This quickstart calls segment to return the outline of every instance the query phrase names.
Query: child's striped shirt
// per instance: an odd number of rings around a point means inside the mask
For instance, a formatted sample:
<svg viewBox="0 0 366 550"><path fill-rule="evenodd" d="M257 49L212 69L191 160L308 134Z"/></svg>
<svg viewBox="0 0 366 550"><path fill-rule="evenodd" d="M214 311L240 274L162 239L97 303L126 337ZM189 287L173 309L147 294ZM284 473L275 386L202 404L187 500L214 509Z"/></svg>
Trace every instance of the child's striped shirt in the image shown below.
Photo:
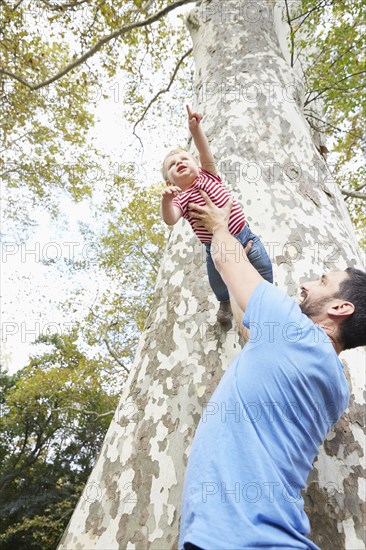
<svg viewBox="0 0 366 550"><path fill-rule="evenodd" d="M200 220L188 214L187 209L188 203L194 203L201 206L205 206L204 200L198 189L202 189L207 193L211 200L217 207L221 208L225 206L231 196L229 192L223 185L221 178L213 175L200 167L199 170L199 175L193 183L185 190L180 193L173 199L172 204L180 209L184 218L188 220L197 236L202 243L211 243L213 234L203 227L194 227L194 222ZM237 201L233 198L233 204L230 215L228 226L229 231L233 236L241 232L246 223L244 212Z"/></svg>

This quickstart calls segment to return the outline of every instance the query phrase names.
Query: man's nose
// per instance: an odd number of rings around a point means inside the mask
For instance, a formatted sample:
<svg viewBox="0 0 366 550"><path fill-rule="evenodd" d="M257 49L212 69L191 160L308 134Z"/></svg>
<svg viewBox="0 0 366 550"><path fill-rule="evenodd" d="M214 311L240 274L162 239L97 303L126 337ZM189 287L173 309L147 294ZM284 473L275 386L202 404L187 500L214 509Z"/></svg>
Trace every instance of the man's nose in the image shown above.
<svg viewBox="0 0 366 550"><path fill-rule="evenodd" d="M301 284L301 289L305 289L303 290L308 291L311 286L314 285L315 281L306 281Z"/></svg>

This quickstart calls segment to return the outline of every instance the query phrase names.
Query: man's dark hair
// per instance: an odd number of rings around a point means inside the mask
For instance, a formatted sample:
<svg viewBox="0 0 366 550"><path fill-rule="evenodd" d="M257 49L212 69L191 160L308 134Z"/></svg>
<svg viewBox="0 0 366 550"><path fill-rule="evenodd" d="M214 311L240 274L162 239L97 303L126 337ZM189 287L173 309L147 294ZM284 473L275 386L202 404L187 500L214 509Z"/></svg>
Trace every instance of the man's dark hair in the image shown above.
<svg viewBox="0 0 366 550"><path fill-rule="evenodd" d="M366 273L358 269L348 267L345 271L349 276L340 283L339 290L337 297L350 302L354 305L355 309L354 313L344 320L339 326L339 339L342 345L343 350L351 349L359 346L366 345Z"/></svg>

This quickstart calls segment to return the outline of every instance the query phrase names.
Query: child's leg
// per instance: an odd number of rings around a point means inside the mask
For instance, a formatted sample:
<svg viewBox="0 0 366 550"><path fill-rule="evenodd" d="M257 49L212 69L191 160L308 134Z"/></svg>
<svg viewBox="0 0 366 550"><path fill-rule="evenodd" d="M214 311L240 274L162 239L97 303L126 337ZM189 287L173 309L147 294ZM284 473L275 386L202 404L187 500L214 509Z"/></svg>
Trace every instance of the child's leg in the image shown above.
<svg viewBox="0 0 366 550"><path fill-rule="evenodd" d="M216 268L210 252L210 247L206 245L206 263L208 276L211 287L218 301L223 302L229 300L229 293L227 287Z"/></svg>
<svg viewBox="0 0 366 550"><path fill-rule="evenodd" d="M230 304L229 295L227 287L216 268L213 261L210 251L210 245L206 245L206 263L209 281L212 289L217 299L220 303L219 309L217 313L217 320L219 323L226 324L231 322L233 316Z"/></svg>
<svg viewBox="0 0 366 550"><path fill-rule="evenodd" d="M256 236L252 234L253 238L249 239L252 240L253 244L248 254L248 258L251 263L257 270L264 279L273 284L273 273L272 264L265 248L260 239Z"/></svg>
<svg viewBox="0 0 366 550"><path fill-rule="evenodd" d="M250 240L253 243L250 250L247 254L248 259L266 281L273 283L273 275L272 264L266 250L258 236L257 236L251 232L249 225L246 225L240 233L234 236L243 245L244 249Z"/></svg>

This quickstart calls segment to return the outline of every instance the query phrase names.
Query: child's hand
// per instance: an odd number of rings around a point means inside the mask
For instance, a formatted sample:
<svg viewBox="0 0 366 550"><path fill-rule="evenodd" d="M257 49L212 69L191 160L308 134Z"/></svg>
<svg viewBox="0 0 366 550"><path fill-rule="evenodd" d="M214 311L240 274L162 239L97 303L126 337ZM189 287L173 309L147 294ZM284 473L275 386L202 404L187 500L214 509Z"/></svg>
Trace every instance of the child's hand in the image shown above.
<svg viewBox="0 0 366 550"><path fill-rule="evenodd" d="M196 112L192 112L189 106L187 104L186 107L188 115L188 125L189 129L191 132L198 128L201 121L203 117L200 113Z"/></svg>
<svg viewBox="0 0 366 550"><path fill-rule="evenodd" d="M162 199L165 200L172 200L183 190L177 186L171 186L173 185L169 186L163 191L162 195Z"/></svg>

